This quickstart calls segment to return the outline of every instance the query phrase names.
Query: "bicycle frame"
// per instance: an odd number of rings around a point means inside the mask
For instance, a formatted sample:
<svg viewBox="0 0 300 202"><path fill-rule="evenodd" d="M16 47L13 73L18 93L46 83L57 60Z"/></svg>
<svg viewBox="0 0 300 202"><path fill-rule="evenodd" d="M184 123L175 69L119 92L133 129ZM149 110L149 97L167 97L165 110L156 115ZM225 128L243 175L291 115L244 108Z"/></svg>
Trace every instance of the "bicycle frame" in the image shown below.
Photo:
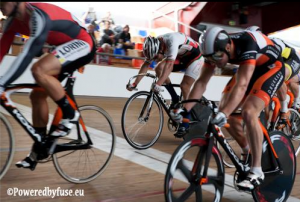
<svg viewBox="0 0 300 202"><path fill-rule="evenodd" d="M145 119L144 117L144 121L147 121L150 114L151 109L153 100L154 98L152 97L156 96L160 104L164 109L170 118L172 119L172 118L170 114L170 107L167 102L163 97L161 93L159 92L153 92L150 88L150 96L148 97L147 98L143 107L140 113L139 119L140 118L141 120L141 118L144 113L146 109L147 103L150 102L149 107L147 110L147 115ZM130 78L128 84L130 84L133 79L139 76L144 76L149 77L153 79L153 81L152 85L153 85L157 82L158 78L154 75L149 73L143 73L134 76ZM172 84L173 87L180 87L180 85L178 84ZM166 86L164 83L163 86Z"/></svg>
<svg viewBox="0 0 300 202"><path fill-rule="evenodd" d="M21 89L43 90L44 89L35 84L15 84L7 86L0 98L0 104L6 111L10 113L13 118L20 124L33 140L34 142L38 143L43 144L51 143L52 143L58 139L48 136L44 137L35 130L32 125L22 114L17 108L13 102L10 97L13 93ZM84 123L80 116L79 122L77 126L79 130L79 123L82 128L86 135L88 141L84 144L75 145L73 144L67 145L69 144L59 144L54 147L51 147L56 144L52 144L48 152L51 154L63 151L81 149L88 149L92 143ZM64 87L67 93L67 97L71 105L75 109L77 109L77 105L73 93L73 88L76 78L71 75L67 79L66 85ZM54 117L49 133L50 134L55 130L58 124L62 117L62 112L60 108L57 108ZM77 140L81 140L82 138L78 133Z"/></svg>
<svg viewBox="0 0 300 202"><path fill-rule="evenodd" d="M250 170L250 168L247 164L243 164L232 148L227 141L225 137L221 131L220 128L210 123L213 114L217 114L215 113L217 108L216 104L212 101L207 100L203 98L200 100L186 100L181 102L181 104L189 102L198 102L211 108L213 113L210 115L208 119L208 126L207 131L205 137L208 138L208 144L207 142L208 147L206 157L206 164L203 176L206 176L209 161L211 156L211 152L213 147L214 139L216 139L220 144L231 160L240 174L245 173ZM264 172L267 174L276 174L282 172L281 166L276 152L274 149L272 142L268 134L268 131L264 128L263 124L262 124L259 119L260 127L262 128L264 136L268 143L268 149L270 149L270 152L272 160L274 170L266 171Z"/></svg>

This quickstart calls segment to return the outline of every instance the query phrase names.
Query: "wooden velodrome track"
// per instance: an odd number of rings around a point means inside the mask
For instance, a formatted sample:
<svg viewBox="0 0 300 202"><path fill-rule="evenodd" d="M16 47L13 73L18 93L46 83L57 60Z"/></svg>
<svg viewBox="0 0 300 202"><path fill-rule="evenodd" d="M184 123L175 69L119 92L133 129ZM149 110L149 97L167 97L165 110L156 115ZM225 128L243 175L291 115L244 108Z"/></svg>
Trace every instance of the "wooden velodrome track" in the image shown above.
<svg viewBox="0 0 300 202"><path fill-rule="evenodd" d="M108 112L114 121L117 136L123 139L118 139L114 156L110 164L102 175L93 181L85 184L73 184L66 181L58 175L52 163L38 164L36 168L33 172L29 170L17 168L14 163L24 158L30 150L32 142L30 138L14 119L7 116L13 127L16 140L16 150L13 161L10 168L4 177L0 182L0 201L75 201L98 202L115 202L119 201L138 202L164 202L163 188L164 184L164 175L169 158L181 140L174 138L173 134L169 132L165 124L164 129L160 138L156 144L150 149L140 152L125 146L121 128L121 116L122 110L127 99L121 98L86 97L78 96L77 101L79 105L88 104L96 105L101 107ZM80 197L56 197L54 198L42 196L27 197L11 196L7 196L7 188L16 188L23 189L44 189L45 186L53 190L58 188L75 190L80 189L84 189L84 196ZM232 187L232 182L227 178L223 201L253 201L250 195L242 192L235 191ZM300 201L300 156L297 157L297 175L290 199L287 201ZM27 107L31 107L27 93L19 93L12 97L16 102ZM129 158L124 155L118 149L122 144L130 153ZM49 98L50 113L54 113L56 106ZM226 174L232 177L234 169L230 168L226 168ZM204 194L208 201L212 194L205 191ZM135 161L134 159L139 156L143 156L143 161Z"/></svg>

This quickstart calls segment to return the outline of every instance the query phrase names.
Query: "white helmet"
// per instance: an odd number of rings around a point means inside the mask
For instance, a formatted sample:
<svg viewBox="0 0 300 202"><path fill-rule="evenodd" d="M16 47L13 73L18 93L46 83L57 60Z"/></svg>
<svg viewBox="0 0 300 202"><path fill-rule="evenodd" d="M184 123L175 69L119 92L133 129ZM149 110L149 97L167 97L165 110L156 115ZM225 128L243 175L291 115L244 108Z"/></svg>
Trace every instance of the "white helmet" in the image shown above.
<svg viewBox="0 0 300 202"><path fill-rule="evenodd" d="M210 27L205 33L201 35L199 39L200 49L203 56L209 56L214 54L219 51L225 52L228 56L229 55L228 50L227 52L226 47L227 43L231 43L231 40L227 32L223 29L219 27Z"/></svg>
<svg viewBox="0 0 300 202"><path fill-rule="evenodd" d="M260 27L256 26L249 26L251 27L247 27L246 30L251 31L256 31L261 32L261 31Z"/></svg>
<svg viewBox="0 0 300 202"><path fill-rule="evenodd" d="M160 43L159 39L156 38L151 36L147 36L143 45L143 50L144 56L148 59L152 60L158 53L160 45Z"/></svg>

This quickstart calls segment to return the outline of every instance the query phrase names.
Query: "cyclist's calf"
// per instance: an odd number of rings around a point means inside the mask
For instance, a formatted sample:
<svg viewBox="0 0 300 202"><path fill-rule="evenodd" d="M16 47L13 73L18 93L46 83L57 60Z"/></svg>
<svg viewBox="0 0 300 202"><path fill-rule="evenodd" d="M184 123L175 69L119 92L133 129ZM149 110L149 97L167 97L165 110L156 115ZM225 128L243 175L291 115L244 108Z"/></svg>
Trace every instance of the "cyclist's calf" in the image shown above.
<svg viewBox="0 0 300 202"><path fill-rule="evenodd" d="M36 127L46 127L48 122L49 109L48 106L47 100L46 100L48 96L46 92L42 89L35 89L37 90L33 90L30 94L30 98L32 106L32 112L33 126Z"/></svg>

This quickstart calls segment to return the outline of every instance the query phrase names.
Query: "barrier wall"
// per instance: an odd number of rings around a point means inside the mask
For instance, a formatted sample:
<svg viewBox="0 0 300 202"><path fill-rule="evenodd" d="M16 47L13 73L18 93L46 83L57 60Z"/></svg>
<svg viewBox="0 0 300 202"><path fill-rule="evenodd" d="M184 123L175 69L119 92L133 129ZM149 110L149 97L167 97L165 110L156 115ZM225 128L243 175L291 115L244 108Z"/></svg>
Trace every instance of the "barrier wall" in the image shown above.
<svg viewBox="0 0 300 202"><path fill-rule="evenodd" d="M130 77L131 77L137 74L139 70L135 69L107 66L102 66L90 64L88 66L87 64L83 75L77 72L75 74L77 78L74 89L74 94L77 95L93 96L116 97L128 97L132 95L135 91L130 92L126 90L126 85ZM214 76L210 81L208 85L207 89L204 95L209 99L219 101L221 97L221 93L226 84L231 77L219 76ZM26 70L21 77L17 79L14 83L35 83L30 71L32 64L38 59L34 59L33 61ZM11 65L16 57L7 55L3 60L0 66L0 76L4 75ZM151 86L152 79L148 78L144 78L138 86L138 90L149 90ZM170 77L173 84L174 83L180 83L183 77L184 73L171 73ZM166 90L162 93L166 99L170 99L169 95ZM20 92L27 92L30 90L24 90ZM153 73L155 71L147 71Z"/></svg>

